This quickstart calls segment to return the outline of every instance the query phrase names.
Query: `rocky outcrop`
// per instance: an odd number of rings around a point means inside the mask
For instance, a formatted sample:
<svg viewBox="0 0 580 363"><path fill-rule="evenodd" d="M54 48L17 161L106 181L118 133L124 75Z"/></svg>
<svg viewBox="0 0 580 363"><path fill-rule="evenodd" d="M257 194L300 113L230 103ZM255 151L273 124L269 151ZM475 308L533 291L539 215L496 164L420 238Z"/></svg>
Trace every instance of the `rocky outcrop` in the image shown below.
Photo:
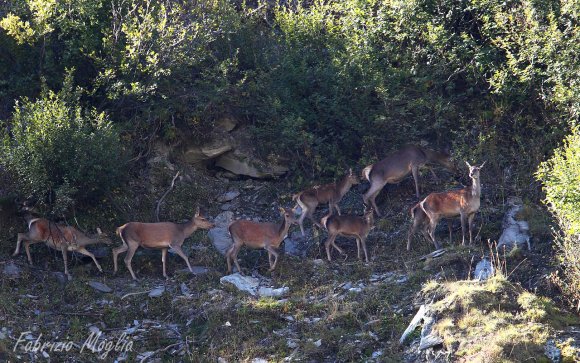
<svg viewBox="0 0 580 363"><path fill-rule="evenodd" d="M216 166L220 167L228 171L237 175L253 177L254 178L271 178L283 175L289 170L287 167L266 162L254 157L250 154L239 149L227 152L216 159Z"/></svg>
<svg viewBox="0 0 580 363"><path fill-rule="evenodd" d="M528 250L531 250L529 230L529 226L526 221L516 220L517 213L522 209L523 205L521 198L517 197L509 197L507 203L510 208L506 213L503 223L503 231L498 242L497 248L503 247L509 250L518 245L523 245L527 246Z"/></svg>

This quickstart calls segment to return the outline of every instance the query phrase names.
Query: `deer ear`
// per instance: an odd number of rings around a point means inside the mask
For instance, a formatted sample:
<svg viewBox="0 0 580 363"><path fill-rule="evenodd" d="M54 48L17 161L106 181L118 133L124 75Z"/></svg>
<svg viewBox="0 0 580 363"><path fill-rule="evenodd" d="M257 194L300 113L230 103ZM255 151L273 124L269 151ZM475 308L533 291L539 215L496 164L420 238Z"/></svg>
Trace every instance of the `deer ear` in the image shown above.
<svg viewBox="0 0 580 363"><path fill-rule="evenodd" d="M466 161L465 160L466 165L470 168L473 167Z"/></svg>
<svg viewBox="0 0 580 363"><path fill-rule="evenodd" d="M103 234L101 229L98 227L96 229L98 234L100 235Z"/></svg>
<svg viewBox="0 0 580 363"><path fill-rule="evenodd" d="M352 168L349 168L349 175L353 175L353 173Z"/></svg>
<svg viewBox="0 0 580 363"><path fill-rule="evenodd" d="M280 214L281 213L285 213L285 209L281 207L279 207Z"/></svg>
<svg viewBox="0 0 580 363"><path fill-rule="evenodd" d="M486 164L487 160L483 162L479 167L480 169L483 168L484 165Z"/></svg>
<svg viewBox="0 0 580 363"><path fill-rule="evenodd" d="M195 217L198 217L200 214L200 208L201 207L197 206L195 214Z"/></svg>

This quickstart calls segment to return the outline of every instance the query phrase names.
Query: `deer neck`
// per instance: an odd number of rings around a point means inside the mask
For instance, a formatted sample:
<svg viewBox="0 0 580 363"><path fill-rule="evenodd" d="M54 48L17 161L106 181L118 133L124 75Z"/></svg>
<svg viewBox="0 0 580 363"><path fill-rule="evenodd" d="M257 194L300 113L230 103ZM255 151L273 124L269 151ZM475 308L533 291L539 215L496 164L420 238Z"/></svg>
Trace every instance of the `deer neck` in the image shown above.
<svg viewBox="0 0 580 363"><path fill-rule="evenodd" d="M98 236L93 237L81 236L75 234L74 237L75 240L69 242L74 242L79 246L84 246L96 244L100 243L104 243L104 241Z"/></svg>
<svg viewBox="0 0 580 363"><path fill-rule="evenodd" d="M471 196L475 198L479 198L481 194L481 186L480 179L479 177L477 178L472 178L471 195Z"/></svg>
<svg viewBox="0 0 580 363"><path fill-rule="evenodd" d="M447 157L441 152L432 150L424 148L421 148L421 150L427 158L428 162L433 163L441 163L441 160L445 159Z"/></svg>
<svg viewBox="0 0 580 363"><path fill-rule="evenodd" d="M342 198L350 189L352 187L352 183L351 183L349 178L347 174L337 185L336 192L338 193L338 197Z"/></svg>
<svg viewBox="0 0 580 363"><path fill-rule="evenodd" d="M179 226L181 227L180 229L184 235L186 237L190 236L193 232L195 232L198 228L195 222L195 218L194 216L191 220Z"/></svg>
<svg viewBox="0 0 580 363"><path fill-rule="evenodd" d="M286 218L284 218L279 228L278 232L280 240L281 243L281 241L287 234L290 227L291 223L288 222Z"/></svg>

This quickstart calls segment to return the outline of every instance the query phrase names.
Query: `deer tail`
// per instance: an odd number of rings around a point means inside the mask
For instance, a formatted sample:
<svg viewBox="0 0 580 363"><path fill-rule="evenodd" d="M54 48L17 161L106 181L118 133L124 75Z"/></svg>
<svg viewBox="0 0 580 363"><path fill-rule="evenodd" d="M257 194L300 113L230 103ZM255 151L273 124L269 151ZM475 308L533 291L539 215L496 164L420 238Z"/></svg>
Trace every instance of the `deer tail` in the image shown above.
<svg viewBox="0 0 580 363"><path fill-rule="evenodd" d="M366 180L370 182L370 176L373 166L374 165L370 165L366 167L362 170L362 172L363 176Z"/></svg>

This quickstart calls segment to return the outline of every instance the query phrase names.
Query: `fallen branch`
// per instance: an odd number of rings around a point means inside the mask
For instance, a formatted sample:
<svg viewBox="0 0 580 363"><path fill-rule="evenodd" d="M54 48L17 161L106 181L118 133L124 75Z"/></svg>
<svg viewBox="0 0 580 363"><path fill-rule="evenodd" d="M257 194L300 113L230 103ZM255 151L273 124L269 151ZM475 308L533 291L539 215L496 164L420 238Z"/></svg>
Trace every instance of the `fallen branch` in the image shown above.
<svg viewBox="0 0 580 363"><path fill-rule="evenodd" d="M170 186L167 190L158 201L156 206L155 213L156 221L159 222L159 212L161 204L165 198L174 187L175 182L178 177L180 173L180 171L179 170L173 178Z"/></svg>

